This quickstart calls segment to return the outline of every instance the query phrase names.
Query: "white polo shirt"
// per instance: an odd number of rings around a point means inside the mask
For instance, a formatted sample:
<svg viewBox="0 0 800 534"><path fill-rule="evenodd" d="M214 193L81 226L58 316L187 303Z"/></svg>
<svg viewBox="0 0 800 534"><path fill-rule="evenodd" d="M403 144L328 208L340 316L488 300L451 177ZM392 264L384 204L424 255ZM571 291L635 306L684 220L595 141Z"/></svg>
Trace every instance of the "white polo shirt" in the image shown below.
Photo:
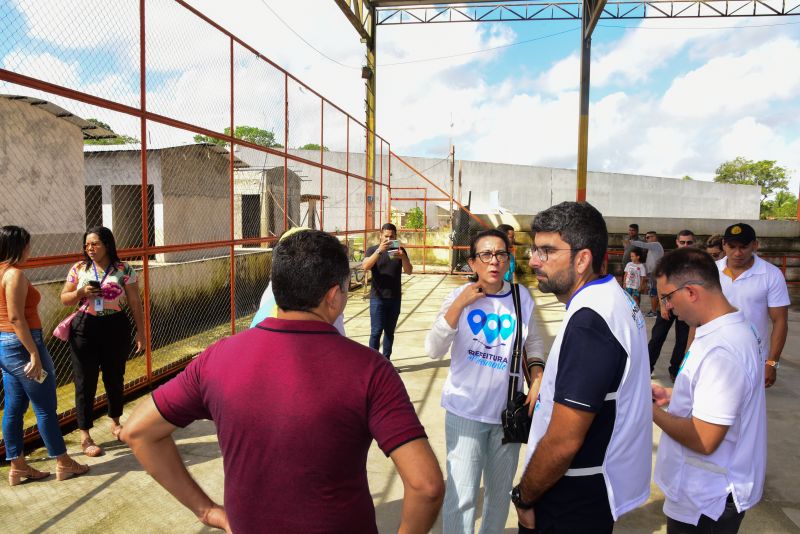
<svg viewBox="0 0 800 534"><path fill-rule="evenodd" d="M675 381L668 413L678 417L695 417L708 423L730 426L720 446L710 456L691 451L663 433L659 444L654 475L654 479L665 495L664 513L675 520L696 525L703 514L714 520L718 519L724 511L727 494L732 493L738 512L749 509L761 499L765 474L767 441L763 358L754 326L740 310L722 316L697 328L694 342L685 356Z"/></svg>
<svg viewBox="0 0 800 534"><path fill-rule="evenodd" d="M746 318L755 325L762 340L764 358L769 357L770 337L770 320L767 308L788 306L790 302L787 286L784 275L777 267L755 255L752 267L734 280L723 271L727 268L727 257L720 259L716 263L720 273L720 280L723 292L729 302L744 313Z"/></svg>

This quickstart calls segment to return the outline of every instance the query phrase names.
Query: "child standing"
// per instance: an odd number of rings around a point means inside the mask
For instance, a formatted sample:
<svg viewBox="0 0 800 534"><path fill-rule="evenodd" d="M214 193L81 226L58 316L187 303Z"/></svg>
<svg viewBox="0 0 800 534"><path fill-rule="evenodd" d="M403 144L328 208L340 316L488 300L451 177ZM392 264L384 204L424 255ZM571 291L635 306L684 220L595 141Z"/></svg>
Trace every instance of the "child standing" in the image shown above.
<svg viewBox="0 0 800 534"><path fill-rule="evenodd" d="M631 261L626 264L624 271L624 277L623 286L626 291L633 299L640 306L640 292L647 273L645 265L641 263L642 252L640 248L633 248L630 252L630 257Z"/></svg>

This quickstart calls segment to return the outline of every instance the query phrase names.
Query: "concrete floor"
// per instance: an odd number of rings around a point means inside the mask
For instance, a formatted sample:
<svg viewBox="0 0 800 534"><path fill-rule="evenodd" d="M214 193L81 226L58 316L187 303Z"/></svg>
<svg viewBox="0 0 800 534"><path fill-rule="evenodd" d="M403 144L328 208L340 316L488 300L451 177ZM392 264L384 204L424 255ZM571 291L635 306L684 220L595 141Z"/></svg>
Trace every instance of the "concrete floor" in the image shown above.
<svg viewBox="0 0 800 534"><path fill-rule="evenodd" d="M64 482L56 482L53 475L47 481L27 483L10 489L5 483L8 467L0 467L0 523L3 533L51 531L63 532L203 532L207 530L143 471L126 446L113 441L106 418L97 421L95 439L108 451L104 457L86 460L79 452L75 457L93 467L88 475ZM800 311L790 311L789 340L783 357L777 385L768 391L769 455L765 494L762 502L746 514L741 532L775 533L800 532L800 463L798 456L798 392L794 385L800 383ZM446 294L461 283L461 278L416 275L404 278L403 308L395 341L393 360L405 383L444 471L444 410L439 406L441 388L447 375L449 360L433 361L424 354L424 338ZM215 500L222 501L222 463L213 425L203 420L175 433L188 469ZM402 484L389 460L373 445L368 461L369 478L380 532L396 532L402 503ZM661 509L663 496L653 485L650 502L621 518L615 531L622 533L654 533L667 531ZM346 313L346 328L350 337L366 344L369 330L369 304L358 292L352 294ZM561 322L563 307L551 297L535 292L539 324L549 346ZM673 340L670 336L664 348L664 355L657 365L655 379L663 383L667 378L666 367ZM41 469L53 469L53 462L44 458L44 451L32 452L33 465ZM67 436L69 451L79 451L77 432ZM516 532L516 519L512 509L505 532ZM135 405L135 401L126 406L126 416ZM432 532L442 532L439 521Z"/></svg>

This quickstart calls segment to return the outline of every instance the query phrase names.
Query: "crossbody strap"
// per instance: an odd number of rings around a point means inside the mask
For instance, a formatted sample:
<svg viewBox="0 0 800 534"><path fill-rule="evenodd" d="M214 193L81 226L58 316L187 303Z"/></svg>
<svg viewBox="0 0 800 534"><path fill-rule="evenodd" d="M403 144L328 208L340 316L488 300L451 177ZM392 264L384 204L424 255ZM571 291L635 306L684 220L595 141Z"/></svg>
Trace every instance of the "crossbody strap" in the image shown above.
<svg viewBox="0 0 800 534"><path fill-rule="evenodd" d="M514 342L509 376L508 401L512 401L519 387L523 341L521 317L521 307L519 291L519 286L516 282L511 285L512 300L514 304L516 325L516 333Z"/></svg>
<svg viewBox="0 0 800 534"><path fill-rule="evenodd" d="M102 288L102 285L108 275L112 270L116 270L116 266L114 266L112 262L109 266L109 270L105 271L104 275L100 281L100 285ZM82 298L83 302L80 307L75 311L80 312L85 305L85 309L88 309L89 302L89 298Z"/></svg>

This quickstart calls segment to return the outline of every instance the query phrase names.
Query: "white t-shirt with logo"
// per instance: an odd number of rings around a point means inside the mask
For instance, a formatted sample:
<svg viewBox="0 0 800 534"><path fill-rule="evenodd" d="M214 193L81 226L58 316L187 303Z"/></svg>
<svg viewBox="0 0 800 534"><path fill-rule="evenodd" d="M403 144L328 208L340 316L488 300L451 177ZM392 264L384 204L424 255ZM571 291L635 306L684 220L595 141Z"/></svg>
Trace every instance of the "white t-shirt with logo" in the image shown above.
<svg viewBox="0 0 800 534"><path fill-rule="evenodd" d="M431 330L426 337L426 352L431 358L440 359L450 350L451 358L450 371L443 389L441 404L447 411L464 418L491 424L500 424L500 413L506 408L509 379L509 372L517 326L510 284L505 281L502 289L498 294L482 297L464 309L461 314L456 329L451 328L444 316L456 298L469 284L456 288L444 301ZM535 303L526 287L520 285L520 299L524 345L528 358L537 357L542 358L544 354L543 342L538 333L533 312Z"/></svg>
<svg viewBox="0 0 800 534"><path fill-rule="evenodd" d="M642 279L646 277L647 273L645 265L641 263L637 264L629 261L624 270L624 287L639 290L641 286Z"/></svg>
<svg viewBox="0 0 800 534"><path fill-rule="evenodd" d="M740 310L722 316L698 328L692 346L686 355L676 378L668 412L677 417L695 417L708 423L730 426L720 446L710 456L694 452L663 433L658 448L654 479L665 495L664 514L682 522L696 525L703 514L716 521L724 511L727 494L732 493L738 511L748 510L761 499L766 467L766 418L763 358L755 327Z"/></svg>
<svg viewBox="0 0 800 534"><path fill-rule="evenodd" d="M720 280L723 292L729 302L744 313L745 317L757 327L762 342L764 359L769 356L770 336L770 320L767 308L791 305L786 282L783 273L776 267L754 254L754 264L734 280L723 271L727 268L727 257L720 259L716 263L720 273Z"/></svg>

